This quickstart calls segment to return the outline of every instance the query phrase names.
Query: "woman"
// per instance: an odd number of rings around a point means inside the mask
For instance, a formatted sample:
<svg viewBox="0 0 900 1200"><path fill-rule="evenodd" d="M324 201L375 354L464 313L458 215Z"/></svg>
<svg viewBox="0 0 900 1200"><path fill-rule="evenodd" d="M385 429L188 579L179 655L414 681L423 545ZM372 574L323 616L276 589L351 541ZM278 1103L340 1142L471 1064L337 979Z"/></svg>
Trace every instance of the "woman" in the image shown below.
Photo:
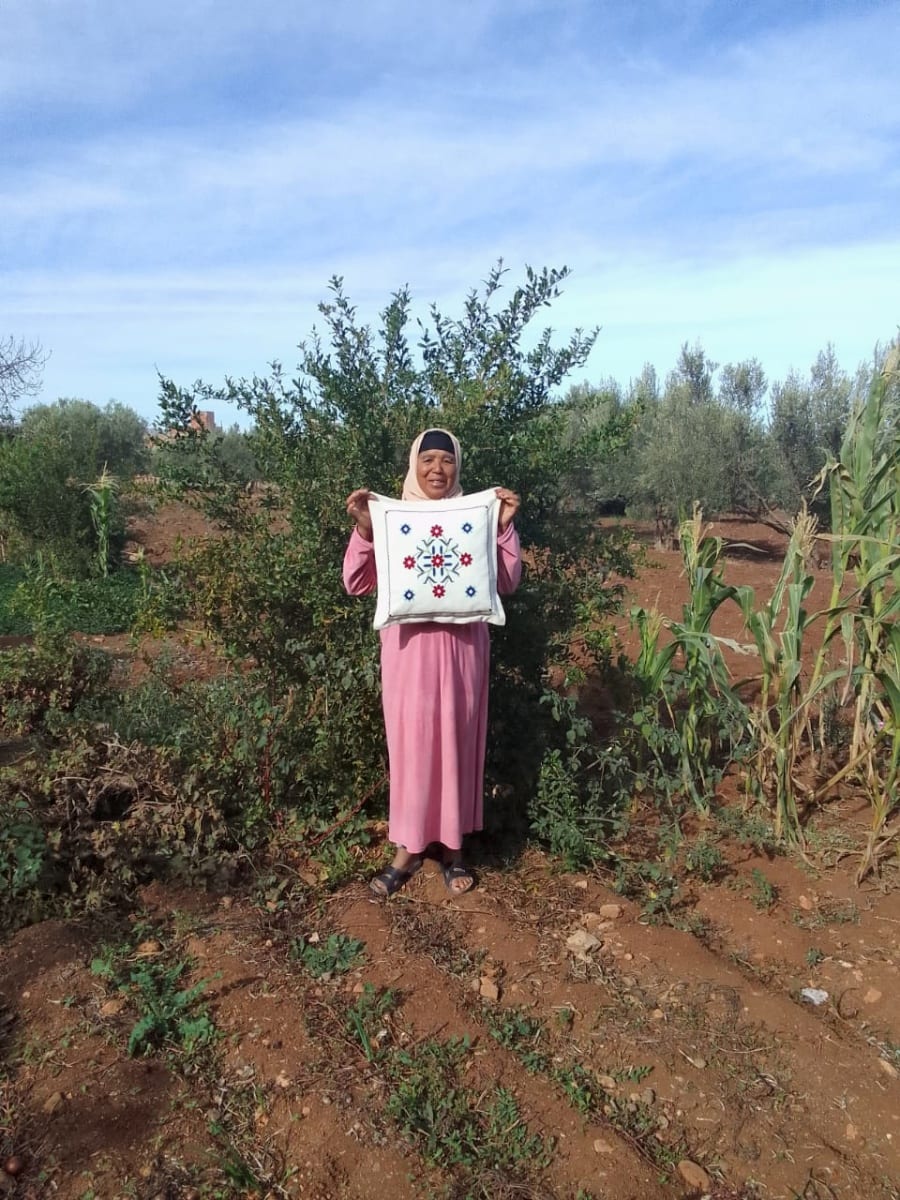
<svg viewBox="0 0 900 1200"><path fill-rule="evenodd" d="M476 880L462 859L463 836L482 828L483 778L486 739L489 666L489 636L486 623L454 624L420 622L390 625L381 631L382 691L390 770L389 838L398 848L391 865L372 880L369 888L381 898L394 894L420 868L428 845L439 844L445 885L456 896L472 889ZM418 436L412 445L402 500L439 500L460 495L461 450L456 437L442 429L429 429ZM347 499L347 511L356 523L345 554L343 573L345 588L352 596L373 593L377 583L368 489L357 489ZM520 544L513 522L520 503L518 495L504 488L495 489L500 501L497 572L499 592L509 594L517 587L521 572Z"/></svg>

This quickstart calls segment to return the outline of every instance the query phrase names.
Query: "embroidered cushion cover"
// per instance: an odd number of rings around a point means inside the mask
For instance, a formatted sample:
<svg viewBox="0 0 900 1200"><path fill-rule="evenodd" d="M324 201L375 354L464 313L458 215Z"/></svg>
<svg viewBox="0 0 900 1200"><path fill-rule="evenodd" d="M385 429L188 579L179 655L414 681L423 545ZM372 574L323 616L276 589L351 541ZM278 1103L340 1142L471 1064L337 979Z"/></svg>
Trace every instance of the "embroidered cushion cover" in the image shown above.
<svg viewBox="0 0 900 1200"><path fill-rule="evenodd" d="M389 624L428 621L448 623L484 622L505 625L505 614L497 590L497 538L500 503L493 488L481 492L440 501L400 501L371 493L369 508L372 520L378 586L374 628L379 629Z"/></svg>

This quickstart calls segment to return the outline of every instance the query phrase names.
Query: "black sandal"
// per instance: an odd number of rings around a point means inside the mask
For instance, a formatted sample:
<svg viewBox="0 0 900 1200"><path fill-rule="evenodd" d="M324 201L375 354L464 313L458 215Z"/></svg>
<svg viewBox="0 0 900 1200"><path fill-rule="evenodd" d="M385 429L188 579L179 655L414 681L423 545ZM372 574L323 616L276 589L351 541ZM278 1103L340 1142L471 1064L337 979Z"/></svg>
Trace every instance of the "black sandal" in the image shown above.
<svg viewBox="0 0 900 1200"><path fill-rule="evenodd" d="M386 899L393 895L403 887L422 866L421 858L411 859L409 864L403 868L389 866L376 875L369 883L369 889L378 899Z"/></svg>
<svg viewBox="0 0 900 1200"><path fill-rule="evenodd" d="M473 871L461 863L443 863L441 867L446 888L454 896L464 895L473 889L477 883ZM453 887L454 882L468 880L467 886L459 887Z"/></svg>

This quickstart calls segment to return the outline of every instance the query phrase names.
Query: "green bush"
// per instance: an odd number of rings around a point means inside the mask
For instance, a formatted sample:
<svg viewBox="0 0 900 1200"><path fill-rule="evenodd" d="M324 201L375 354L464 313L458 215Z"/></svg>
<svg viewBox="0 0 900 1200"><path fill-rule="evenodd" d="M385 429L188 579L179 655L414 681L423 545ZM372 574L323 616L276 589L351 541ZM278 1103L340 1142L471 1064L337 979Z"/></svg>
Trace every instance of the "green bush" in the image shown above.
<svg viewBox="0 0 900 1200"><path fill-rule="evenodd" d="M530 324L558 294L567 270L533 272L501 302L503 271L497 267L481 293L472 292L457 320L432 309L413 346L409 341L410 299L406 291L397 292L382 314L378 333L360 324L339 280L333 281L331 301L321 305L330 347L315 333L304 349L297 379L291 381L275 363L269 376L185 389L163 380L160 425L181 432L170 446L192 463L215 444L191 423L198 410L226 402L237 404L254 422L254 453L262 475L273 484L259 502L224 471L212 483L184 490L230 533L199 550L185 572L196 584L195 610L236 662L258 664L265 702L279 715L279 731L302 754L285 762L282 801L306 814L347 806L369 795L384 796L385 757L379 688L378 640L371 627L372 603L344 595L340 567L349 532L343 501L351 490L364 484L383 493L399 494L410 442L422 427L445 424L459 436L464 454L462 482L467 491L502 483L523 494L523 506L517 522L529 564L520 592L508 602L508 625L494 632L488 786L497 797L533 796L545 757L566 744L566 719L554 720L541 702L552 678L575 679L579 671L603 667L611 655L608 613L618 603L619 591L605 582L612 565L623 576L634 572L627 544L606 538L595 527L590 496L571 494L570 482L583 467L596 466L625 433L602 422L575 438L554 393L569 372L584 363L595 337L578 331L559 349L548 330L534 337ZM257 768L272 748L263 728L257 748ZM525 805L517 800L505 817L521 823ZM573 784L580 791L587 783L582 772ZM216 454L207 458L212 479Z"/></svg>
<svg viewBox="0 0 900 1200"><path fill-rule="evenodd" d="M177 758L163 749L121 742L108 728L92 724L84 730L70 723L66 744L44 756L35 754L14 770L0 770L0 926L11 927L55 911L108 911L111 904L132 904L138 887L154 878L176 877L191 882L216 880L221 886L235 877L238 847L218 804L192 777L182 775Z"/></svg>
<svg viewBox="0 0 900 1200"><path fill-rule="evenodd" d="M121 570L106 577L69 580L55 577L39 566L28 569L0 568L0 634L29 634L46 624L66 632L98 635L125 632L132 628L143 600L144 590L140 575L132 570Z"/></svg>
<svg viewBox="0 0 900 1200"><path fill-rule="evenodd" d="M51 733L82 703L105 690L111 673L112 661L109 655L94 648L84 646L57 632L46 632L35 638L34 645L25 645L0 652L0 729L21 735L46 726Z"/></svg>

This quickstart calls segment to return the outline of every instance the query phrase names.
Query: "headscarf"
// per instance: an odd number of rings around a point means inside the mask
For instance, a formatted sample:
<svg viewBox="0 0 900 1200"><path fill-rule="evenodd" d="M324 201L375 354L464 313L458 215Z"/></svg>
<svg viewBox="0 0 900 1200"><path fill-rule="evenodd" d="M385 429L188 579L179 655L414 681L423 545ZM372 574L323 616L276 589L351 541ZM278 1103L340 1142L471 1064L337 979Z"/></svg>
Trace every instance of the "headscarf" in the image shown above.
<svg viewBox="0 0 900 1200"><path fill-rule="evenodd" d="M405 501L429 499L421 489L417 479L417 462L421 444L426 434L430 432L438 432L446 434L452 443L457 467L457 474L453 486L444 498L451 498L462 494L460 479L462 456L460 445L455 435L446 430L440 429L426 429L419 434L412 444L409 457L409 469L404 480L401 498Z"/></svg>

